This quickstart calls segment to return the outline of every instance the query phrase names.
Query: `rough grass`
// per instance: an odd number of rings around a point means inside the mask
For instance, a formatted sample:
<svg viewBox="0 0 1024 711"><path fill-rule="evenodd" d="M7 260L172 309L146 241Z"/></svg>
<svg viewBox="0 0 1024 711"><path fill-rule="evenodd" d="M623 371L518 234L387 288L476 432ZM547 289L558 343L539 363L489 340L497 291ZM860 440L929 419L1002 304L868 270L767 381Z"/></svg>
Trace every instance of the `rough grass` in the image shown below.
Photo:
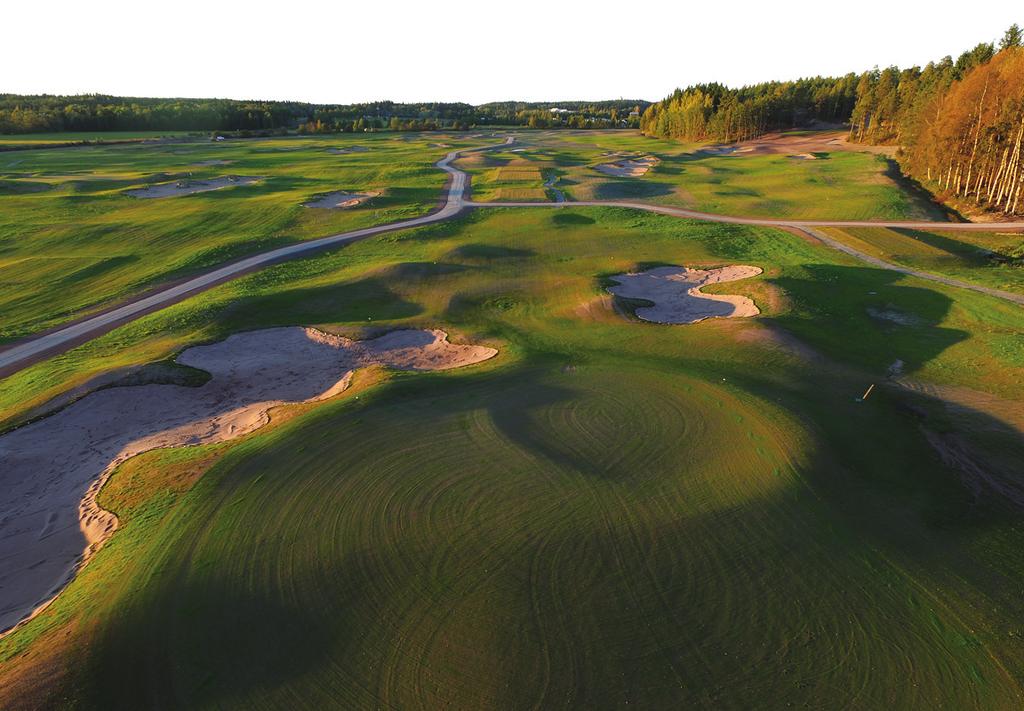
<svg viewBox="0 0 1024 711"><path fill-rule="evenodd" d="M801 219L944 219L940 210L915 194L910 193L890 176L887 160L867 153L834 151L815 161L795 161L784 155L748 156L710 156L696 152L700 146L642 137L626 131L591 131L587 132L533 132L521 134L521 144L529 147L519 160L532 156L559 170L562 179L559 185L571 200L632 199L726 214ZM656 155L661 162L640 178L612 178L593 171L593 166L626 158L632 155ZM479 169L467 167L475 175Z"/></svg>
<svg viewBox="0 0 1024 711"><path fill-rule="evenodd" d="M698 223L608 210L475 212L460 221L365 241L335 253L282 265L217 288L7 380L0 401L5 416L66 383L122 362L157 360L183 345L244 329L289 323L334 324L355 335L370 327L440 325L465 341L495 343L501 355L473 369L434 374L397 374L323 405L300 408L276 426L229 446L149 453L118 471L102 494L124 525L53 607L0 645L0 703L17 697L18 686L3 686L7 669L54 629L69 630L63 657L76 661L46 687L47 701L71 700L80 707L350 708L641 707L847 706L861 708L1018 708L1024 656L1015 640L1024 606L1014 593L1024 578L1019 515L991 492L980 496L932 451L925 433L950 427L939 402L882 385L889 358L902 357L913 376L1023 398L1022 363L999 355L996 343L1024 329L1020 308L877 270L777 230ZM727 287L757 299L763 318L674 327L635 323L616 315L602 298L602 277L648 263L761 265L763 276ZM993 475L1022 450L984 411L956 417L956 431ZM876 322L865 310L876 305L916 314L914 327ZM809 363L769 336L780 328L822 355ZM870 381L882 384L866 403L854 401Z"/></svg>
<svg viewBox="0 0 1024 711"><path fill-rule="evenodd" d="M432 164L449 149L431 147L437 136L399 142L384 136L361 136L106 146L9 152L0 155L0 343L18 339L164 282L200 271L258 250L356 228L413 217L433 207L445 178ZM227 174L265 176L261 183L188 196L143 200L124 195L126 190L146 184L186 178L211 178ZM341 211L311 211L300 207L311 195L336 190L366 192L387 189L370 207ZM365 146L368 151L338 155L327 152L328 147ZM212 161L227 161L227 165L203 165Z"/></svg>
<svg viewBox="0 0 1024 711"><path fill-rule="evenodd" d="M18 134L0 134L0 146L23 146L74 143L97 143L117 141L137 141L186 136L188 132L182 131L97 131L95 132L69 132ZM0 168L7 161L0 159Z"/></svg>
<svg viewBox="0 0 1024 711"><path fill-rule="evenodd" d="M500 187L495 192L495 198L499 200L508 200L512 201L523 200L547 201L548 197L545 188L538 188Z"/></svg>
<svg viewBox="0 0 1024 711"><path fill-rule="evenodd" d="M499 182L503 183L514 182L535 182L541 180L541 173L539 169L516 166L510 166L497 169L492 182Z"/></svg>

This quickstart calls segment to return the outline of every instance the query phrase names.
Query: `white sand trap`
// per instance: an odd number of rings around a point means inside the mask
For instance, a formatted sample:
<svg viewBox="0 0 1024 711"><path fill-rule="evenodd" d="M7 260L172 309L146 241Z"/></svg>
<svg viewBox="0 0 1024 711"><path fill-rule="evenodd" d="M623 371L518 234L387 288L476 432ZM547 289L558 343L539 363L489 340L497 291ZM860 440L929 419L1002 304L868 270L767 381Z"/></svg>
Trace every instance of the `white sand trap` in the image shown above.
<svg viewBox="0 0 1024 711"><path fill-rule="evenodd" d="M749 266L735 265L710 270L690 269L672 266L655 268L644 272L624 274L612 277L618 284L608 288L609 292L621 297L641 299L653 302L654 306L637 308L636 315L641 319L658 323L673 324L685 324L698 322L710 318L729 318L754 316L761 313L753 301L745 296L701 293L701 288L707 285L744 279L763 273L761 268Z"/></svg>
<svg viewBox="0 0 1024 711"><path fill-rule="evenodd" d="M155 198L164 198L212 191L235 186L252 184L262 179L257 177L233 176L225 176L207 180L184 180L171 183L152 185L145 188L129 190L124 193L133 197L150 199Z"/></svg>
<svg viewBox="0 0 1024 711"><path fill-rule="evenodd" d="M339 147L328 148L326 152L333 154L340 155L361 152L366 152L370 149L364 146L363 146L355 145L357 146Z"/></svg>
<svg viewBox="0 0 1024 711"><path fill-rule="evenodd" d="M379 192L359 194L350 193L343 191L337 191L321 195L310 201L302 204L304 207L322 209L343 209L355 207L380 194Z"/></svg>
<svg viewBox="0 0 1024 711"><path fill-rule="evenodd" d="M376 364L404 370L439 370L469 365L493 357L498 351L488 347L450 344L443 330L402 330L359 342L301 327L286 327L236 334L218 343L186 349L176 361L208 371L213 377L198 389L167 384L109 388L91 393L55 414L0 436L0 599L0 630L8 630L47 604L116 528L116 516L97 507L95 497L112 469L130 457L152 449L216 442L237 438L268 423L268 410L282 404L322 400L344 390L354 369Z"/></svg>
<svg viewBox="0 0 1024 711"><path fill-rule="evenodd" d="M623 160L614 163L602 164L594 167L597 171L615 177L642 177L654 166L659 162L658 158L651 156L647 156L640 158Z"/></svg>
<svg viewBox="0 0 1024 711"><path fill-rule="evenodd" d="M790 155L789 158L799 160L818 160L817 156L811 153L802 153L798 154Z"/></svg>

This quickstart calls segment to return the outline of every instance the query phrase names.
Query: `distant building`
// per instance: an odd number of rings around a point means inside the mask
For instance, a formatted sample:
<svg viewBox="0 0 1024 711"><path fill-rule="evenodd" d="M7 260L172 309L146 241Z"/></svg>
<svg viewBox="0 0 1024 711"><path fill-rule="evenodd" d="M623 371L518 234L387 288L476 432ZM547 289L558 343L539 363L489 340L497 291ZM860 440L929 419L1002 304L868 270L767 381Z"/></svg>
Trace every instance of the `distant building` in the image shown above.
<svg viewBox="0 0 1024 711"><path fill-rule="evenodd" d="M572 111L565 109L555 107L551 107L549 111L553 114L568 114L573 113Z"/></svg>

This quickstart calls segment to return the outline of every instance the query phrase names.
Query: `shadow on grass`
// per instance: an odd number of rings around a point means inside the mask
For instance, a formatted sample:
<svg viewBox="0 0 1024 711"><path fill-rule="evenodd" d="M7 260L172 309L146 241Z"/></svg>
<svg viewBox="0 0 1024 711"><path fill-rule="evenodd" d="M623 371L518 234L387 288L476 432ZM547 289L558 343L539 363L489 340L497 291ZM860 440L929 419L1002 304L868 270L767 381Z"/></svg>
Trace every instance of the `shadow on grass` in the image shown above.
<svg viewBox="0 0 1024 711"><path fill-rule="evenodd" d="M789 313L770 318L814 347L842 361L853 362L883 373L899 359L904 373L916 371L951 346L969 338L969 333L940 326L950 309L953 300L938 291L900 284L903 275L888 270L818 264L809 264L802 267L805 277L783 276L767 280L781 287L799 305ZM894 314L892 319L879 318L878 314Z"/></svg>
<svg viewBox="0 0 1024 711"><path fill-rule="evenodd" d="M325 286L288 289L269 294L239 298L221 309L216 316L226 330L241 330L281 325L360 321L382 321L408 318L423 313L423 306L404 299L389 287L386 279L379 277L369 277L355 281Z"/></svg>
<svg viewBox="0 0 1024 711"><path fill-rule="evenodd" d="M634 179L625 179L614 181L602 181L593 188L594 198L600 200L607 200L656 197L674 194L676 186L666 183L653 182Z"/></svg>
<svg viewBox="0 0 1024 711"><path fill-rule="evenodd" d="M536 252L528 249L523 249L480 243L474 243L461 246L455 249L450 253L449 257L471 261L488 261L500 259L535 257Z"/></svg>
<svg viewBox="0 0 1024 711"><path fill-rule="evenodd" d="M362 699L371 707L389 691L392 704L422 689L389 687L383 670L394 673L399 642L421 650L407 667L435 680L454 705L480 703L449 655L422 640L461 643L480 673L510 672L519 682L508 687L510 706L518 689L533 691L537 660L555 667L545 699L593 707L626 688L636 690L630 701L655 708L679 703L676 669L693 665L701 671L691 685L699 694L715 690L722 705L748 705L766 695L819 707L839 684L854 683L858 670L838 663L844 656L888 649L938 655L926 681L956 690L974 688L969 665L950 665L946 631L965 628L943 605L929 615L915 615L922 580L936 584L930 595L950 592L937 582L958 573L1008 611L1021 603L994 588L1008 582L960 554L945 558L950 538L969 540L975 532L948 525L989 526L993 518L966 516L970 501L956 475L937 464L916 422L885 395L865 406L832 404L833 376L812 374L785 397L785 408L813 420L815 445L795 476L778 487L759 493L756 466L722 482L751 495L702 510L674 505L689 482L680 437L637 423L628 409L575 407L601 403L601 392L581 392L551 377L553 364L466 375L455 390L447 375L415 375L390 385L357 409L312 416L300 430L249 455L237 476L276 460L310 446L329 460L335 433L347 426L379 427L428 442L438 433L421 423L485 410L496 429L531 460L529 471L507 472L470 447L465 465L474 483L468 501L447 481L452 473L439 468L421 481L421 464L409 454L404 466L346 472L344 458L313 487L301 486L285 515L317 511L315 498L339 484L328 477L362 476L373 483L368 500L354 501L324 529L295 521L281 544L263 546L261 513L231 515L234 476L210 494L209 521L227 516L234 536L254 532L251 575L219 557L208 521L197 521L179 546L166 545L167 561L139 591L108 612L84 654L85 708L252 707L298 698ZM647 439L650 466L616 467L621 451L599 435L617 427ZM514 655L492 641L566 622L556 636L543 635ZM735 610L770 611L750 644L736 638ZM747 391L780 394L777 384L755 372L740 380ZM473 635L462 613L474 599L482 601L477 626L493 634ZM765 639L773 649L799 639L782 662L764 657ZM408 491L435 490L443 493L406 510ZM886 682L874 690L891 703L893 687L913 693L911 686ZM310 548L325 555L305 568L293 565ZM721 581L732 598L727 606L708 587ZM740 435L734 446L754 453L756 442ZM396 511L398 523L385 528L376 517ZM658 400L649 383L633 397ZM916 563L909 575L900 570L902 555ZM601 652L574 656L557 645ZM756 670L735 686L736 668ZM848 618L866 619L870 636ZM474 520L473 535L462 535L466 519ZM895 681L901 670L880 664ZM808 570L820 575L814 584L805 583ZM831 634L805 634L809 626ZM581 485L577 472L594 480Z"/></svg>
<svg viewBox="0 0 1024 711"><path fill-rule="evenodd" d="M84 659L94 701L108 708L208 708L243 707L285 687L330 662L332 651L345 650L344 640L358 638L358 620L352 615L323 616L314 590L281 589L267 585L254 585L242 578L230 579L199 563L185 558L170 563L179 569L181 577L169 576L165 584L156 583L107 620L98 644L91 645ZM337 602L343 604L346 597L357 600L373 582L366 579L369 555L353 552L332 572L348 581L344 589L333 589Z"/></svg>
<svg viewBox="0 0 1024 711"><path fill-rule="evenodd" d="M588 215L561 210L551 216L551 222L557 226L567 226L588 225L595 224L596 220Z"/></svg>
<svg viewBox="0 0 1024 711"><path fill-rule="evenodd" d="M938 201L934 195L918 181L902 172L897 161L893 159L879 156L879 160L884 161L885 167L884 174L902 189L916 206L928 215L952 222L967 222L968 220L953 208Z"/></svg>
<svg viewBox="0 0 1024 711"><path fill-rule="evenodd" d="M902 228L892 228L893 232L946 252L952 257L962 260L967 263L965 266L983 267L998 263L1016 266L1024 264L1024 257L1017 257L992 251L931 232ZM998 229L998 225L994 225L994 229Z"/></svg>

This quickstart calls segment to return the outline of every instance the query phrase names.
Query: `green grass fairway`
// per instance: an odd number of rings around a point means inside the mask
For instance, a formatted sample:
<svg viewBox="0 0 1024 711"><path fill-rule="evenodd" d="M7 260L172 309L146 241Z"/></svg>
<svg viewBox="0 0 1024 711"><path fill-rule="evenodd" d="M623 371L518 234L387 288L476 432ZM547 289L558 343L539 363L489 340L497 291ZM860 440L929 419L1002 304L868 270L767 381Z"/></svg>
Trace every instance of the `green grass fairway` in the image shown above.
<svg viewBox="0 0 1024 711"><path fill-rule="evenodd" d="M570 200L630 200L683 207L722 214L799 219L845 219L858 220L943 219L941 211L920 195L911 192L894 176L887 159L867 153L836 151L820 155L818 160L795 160L785 155L710 155L698 153L701 146L641 137L631 132L612 131L560 132L520 132L520 147L528 150L505 156L520 161L544 161L560 179L558 185ZM656 155L661 162L642 177L611 178L594 169L598 165L640 155ZM502 159L496 155L488 159L472 159L459 164L474 175L474 185L488 182L486 169ZM488 199L489 193L474 193L475 199Z"/></svg>
<svg viewBox="0 0 1024 711"><path fill-rule="evenodd" d="M998 232L998 225L993 225L993 232L951 232L877 228L839 229L825 228L828 234L865 253L908 267L956 278L966 282L1017 293L1024 293L1024 235Z"/></svg>
<svg viewBox="0 0 1024 711"><path fill-rule="evenodd" d="M439 146L437 135L404 140L390 135L364 135L356 137L296 138L86 147L0 153L0 343L26 336L172 279L178 278L251 253L292 242L423 214L436 204L445 175L432 165L449 150ZM225 175L258 176L264 181L199 194L140 200L124 192L147 184L220 177ZM338 190L383 193L366 204L349 210L308 210L300 204L317 194ZM338 154L329 151L349 147L369 150Z"/></svg>
<svg viewBox="0 0 1024 711"><path fill-rule="evenodd" d="M152 452L123 464L100 495L122 526L55 604L0 644L0 707L30 697L56 708L772 708L1017 709L1023 699L1024 537L1020 511L998 486L1018 490L1024 442L995 406L1024 402L1024 311L1012 304L865 266L837 252L777 230L693 222L617 209L516 210L510 208L367 240L316 258L281 264L192 298L7 379L0 393L0 422L12 424L49 396L121 366L163 360L185 346L241 330L285 324L332 325L353 336L408 325L446 328L455 340L496 346L499 357L471 368L431 374L362 372L351 391L325 403L277 410L271 426L232 444ZM762 276L707 289L749 295L762 308L762 317L666 327L638 321L603 291L607 276L654 264L761 266ZM885 379L897 358L914 389ZM943 393L973 400L952 410ZM877 390L866 402L855 401L872 382Z"/></svg>
<svg viewBox="0 0 1024 711"><path fill-rule="evenodd" d="M175 138L187 136L189 132L183 131L96 131L92 132L70 132L19 134L0 134L0 149L7 148L19 148L29 146L59 145L74 143L104 143L130 141L149 141L164 138Z"/></svg>

